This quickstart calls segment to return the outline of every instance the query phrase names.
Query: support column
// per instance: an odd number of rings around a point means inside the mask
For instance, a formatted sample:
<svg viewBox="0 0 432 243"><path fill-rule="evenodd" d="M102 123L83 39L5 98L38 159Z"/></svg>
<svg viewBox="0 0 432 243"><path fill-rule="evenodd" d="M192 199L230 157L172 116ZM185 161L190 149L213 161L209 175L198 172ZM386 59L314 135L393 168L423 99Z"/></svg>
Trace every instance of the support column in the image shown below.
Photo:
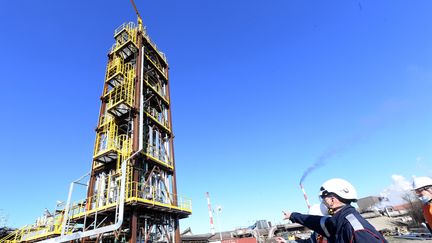
<svg viewBox="0 0 432 243"><path fill-rule="evenodd" d="M173 205L178 206L177 192L176 173L175 163L174 144L174 135L173 131L172 120L171 106L170 104L168 113L169 121L169 126L171 130L170 142L170 146L172 162L173 167L172 182L172 192L174 196L173 199ZM177 216L175 216L174 220L175 234L174 241L175 243L179 243L181 242L179 225L179 221ZM168 66L166 71L167 81L167 94L169 98L170 96L170 86L169 81Z"/></svg>
<svg viewBox="0 0 432 243"><path fill-rule="evenodd" d="M131 230L130 232L131 236L129 242L130 243L136 243L137 241L138 228L137 226L138 220L138 216L137 209L135 206L133 209L131 222L130 229Z"/></svg>
<svg viewBox="0 0 432 243"><path fill-rule="evenodd" d="M172 243L180 243L181 241L180 233L179 222L178 216L175 216L174 223L175 230L174 235L175 235L174 239L174 242Z"/></svg>

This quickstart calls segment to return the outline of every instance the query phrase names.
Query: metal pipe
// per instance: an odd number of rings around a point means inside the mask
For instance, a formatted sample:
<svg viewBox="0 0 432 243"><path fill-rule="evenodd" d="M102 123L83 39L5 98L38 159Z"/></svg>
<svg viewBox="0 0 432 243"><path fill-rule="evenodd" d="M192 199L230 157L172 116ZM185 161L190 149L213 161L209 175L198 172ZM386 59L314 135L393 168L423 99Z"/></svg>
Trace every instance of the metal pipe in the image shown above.
<svg viewBox="0 0 432 243"><path fill-rule="evenodd" d="M213 221L212 209L211 207L209 194L210 193L206 192L207 201L208 205L208 209L210 221L210 226L211 234L214 235L215 235L215 229Z"/></svg>
<svg viewBox="0 0 432 243"><path fill-rule="evenodd" d="M139 150L133 154L122 162L121 171L122 174L121 179L120 197L119 204L119 214L117 222L114 224L95 229L87 231L82 232L78 232L67 235L63 235L53 238L41 241L38 242L42 243L63 242L71 241L87 237L94 235L103 234L107 232L114 231L120 228L123 222L124 218L124 207L125 195L126 173L126 168L127 162L142 151ZM64 217L67 217L66 213ZM70 194L72 193L70 190ZM68 200L70 203L69 199Z"/></svg>
<svg viewBox="0 0 432 243"><path fill-rule="evenodd" d="M74 183L73 181L70 185L70 187L68 195L67 204L66 204L63 218L62 227L61 235L63 236L65 231L66 225L68 218L69 211L70 205L72 194L73 189L74 185Z"/></svg>
<svg viewBox="0 0 432 243"><path fill-rule="evenodd" d="M144 45L141 49L141 61L140 80L140 98L139 125L139 146L138 151L141 151L143 148L143 125L144 107L144 103L143 98L144 96L143 91L144 87L143 80L144 60Z"/></svg>
<svg viewBox="0 0 432 243"><path fill-rule="evenodd" d="M219 230L220 240L221 242L223 239L222 234L222 230L220 224L220 220L219 213L222 209L221 206L217 206L216 209L217 222Z"/></svg>
<svg viewBox="0 0 432 243"><path fill-rule="evenodd" d="M78 183L84 178L86 177L91 173L89 172L87 173L71 183L68 195L67 203L66 203L64 215L62 225L62 230L61 235L64 235L65 227L68 221L68 217L70 206L72 194L75 182L77 184L88 186L88 185L82 183Z"/></svg>

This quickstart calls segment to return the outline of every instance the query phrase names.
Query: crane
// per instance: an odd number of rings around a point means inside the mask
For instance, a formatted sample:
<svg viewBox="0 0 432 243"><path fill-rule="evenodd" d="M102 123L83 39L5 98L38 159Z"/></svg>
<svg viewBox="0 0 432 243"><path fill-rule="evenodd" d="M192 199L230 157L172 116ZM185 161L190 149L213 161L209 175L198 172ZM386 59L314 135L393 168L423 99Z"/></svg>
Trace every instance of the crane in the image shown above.
<svg viewBox="0 0 432 243"><path fill-rule="evenodd" d="M137 19L139 30L142 30L143 25L142 20L142 19L136 6L134 0L130 0L131 3L136 13L137 17L138 21Z"/></svg>

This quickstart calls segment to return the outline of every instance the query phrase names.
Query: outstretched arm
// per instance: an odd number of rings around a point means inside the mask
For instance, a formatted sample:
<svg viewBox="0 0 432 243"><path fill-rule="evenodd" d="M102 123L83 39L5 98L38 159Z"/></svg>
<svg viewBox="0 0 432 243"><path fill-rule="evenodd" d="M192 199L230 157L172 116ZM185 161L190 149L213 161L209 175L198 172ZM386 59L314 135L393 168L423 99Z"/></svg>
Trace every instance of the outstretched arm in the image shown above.
<svg viewBox="0 0 432 243"><path fill-rule="evenodd" d="M318 233L318 234L323 235L327 237L330 237L331 231L331 222L327 221L329 217L323 216L319 216L303 214L292 212L294 213L288 212L284 212L284 219L288 219L295 223L298 223Z"/></svg>

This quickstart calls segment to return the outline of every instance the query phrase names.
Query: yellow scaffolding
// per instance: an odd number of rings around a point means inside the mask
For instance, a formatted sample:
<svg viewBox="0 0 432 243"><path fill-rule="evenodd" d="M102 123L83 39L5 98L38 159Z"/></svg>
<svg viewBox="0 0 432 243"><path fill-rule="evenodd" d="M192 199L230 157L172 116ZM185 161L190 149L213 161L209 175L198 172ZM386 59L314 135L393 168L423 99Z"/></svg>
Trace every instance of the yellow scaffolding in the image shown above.
<svg viewBox="0 0 432 243"><path fill-rule="evenodd" d="M19 229L12 232L4 238L0 239L0 243L6 243L27 242L31 242L36 240L40 240L57 236L61 234L62 226L63 212L56 215L48 218L46 223L40 225L36 224L32 225L27 225ZM71 228L65 232L68 234L72 233Z"/></svg>
<svg viewBox="0 0 432 243"><path fill-rule="evenodd" d="M116 123L111 119L106 125L102 126L96 137L94 152L94 156L93 157L94 161L101 163L109 163L113 161L118 159L122 153L123 149L130 147L130 138L125 134L118 135L118 127Z"/></svg>
<svg viewBox="0 0 432 243"><path fill-rule="evenodd" d="M123 59L127 59L138 51L137 44L137 28L135 24L131 22L122 25L115 30L114 37L116 41L116 42L111 49L110 54L116 54L120 55Z"/></svg>
<svg viewBox="0 0 432 243"><path fill-rule="evenodd" d="M126 180L125 203L133 203L140 202L149 207L157 206L192 213L192 201L185 197L177 196L177 203L172 200L177 195L170 193L165 193L165 197L162 198L158 195L156 187L142 183L133 182L132 177L132 166L128 163L127 167ZM117 173L106 178L107 182L106 185L108 185L104 193L100 194L99 193L85 199L72 203L70 210L71 219L77 219L92 215L100 211L115 209L117 205L117 196L119 195L119 191L120 186L118 180L120 176L119 170ZM115 181L115 187L111 188L111 180ZM88 204L91 206L86 206Z"/></svg>
<svg viewBox="0 0 432 243"><path fill-rule="evenodd" d="M162 197L158 195L157 190L154 186L144 184L144 183L133 182L129 185L129 189L127 192L126 202L141 202L148 206L153 206L151 207L157 206L181 211L185 211L191 213L192 211L192 204L191 200L183 196L177 195L177 205L173 200L176 196L176 194L171 193L167 193Z"/></svg>
<svg viewBox="0 0 432 243"><path fill-rule="evenodd" d="M127 73L131 70L133 70L133 65L129 63L124 64L124 60L123 59L116 56L115 56L113 60L109 62L106 69L106 73L105 80L110 86L111 87L115 87L118 85L122 84L124 80Z"/></svg>
<svg viewBox="0 0 432 243"><path fill-rule="evenodd" d="M171 193L167 194L164 200L156 195L157 191L153 186L146 185L145 187L143 183L132 182L128 179L126 186L126 198L125 203L130 204L140 202L149 207L157 206L191 213L192 211L192 200L177 194L177 204L172 200L176 195ZM97 212L116 208L117 201L112 201L108 193L104 193L102 198L98 195L72 203L71 209L71 218L76 219L95 214ZM87 201L94 205L89 209L85 207ZM146 194L144 190L148 190ZM146 188L144 189L138 189L140 188Z"/></svg>
<svg viewBox="0 0 432 243"><path fill-rule="evenodd" d="M93 156L94 169L101 167L101 172L105 163L116 163L115 167L109 173L97 178L105 183L97 185L94 194L86 198L73 203L69 207L68 218L73 225L63 224L65 210L56 210L56 214L34 224L25 226L0 239L0 243L34 242L55 237L61 235L63 227L66 235L73 233L73 228L86 217L105 211L115 211L118 206L120 193L121 163L132 154L132 141L130 133L122 130L119 126L125 125L125 120L117 119L133 109L135 100L135 81L136 55L138 51L138 38L144 38L142 43L148 50L143 57L155 76L143 75L144 81L151 92L156 94L155 98L160 98L159 108L142 109L144 114L153 125L165 133L170 134L170 125L167 112L169 108L168 79L168 67L165 55L159 51L146 32L140 21L138 27L132 22L123 24L115 30L114 35L115 43L109 51L109 62L106 68L105 78L106 90L104 90L103 98L106 103L105 113L100 115ZM159 185L150 183L133 181L133 168L128 161L126 174L125 195L125 204L139 204L145 207L165 211L174 211L190 214L192 210L192 203L190 199L171 193L167 187L163 188ZM154 151L150 153L142 152L148 159L171 170L174 170L169 148L163 142L156 144L147 144L147 151Z"/></svg>
<svg viewBox="0 0 432 243"><path fill-rule="evenodd" d="M100 116L98 124L98 129L102 129L102 127L109 125L114 119L115 118L111 115L107 113L105 114Z"/></svg>
<svg viewBox="0 0 432 243"><path fill-rule="evenodd" d="M132 69L128 71L123 84L117 86L107 93L104 97L108 100L107 107L107 111L111 114L116 117L120 117L128 113L132 108L134 104L135 87L134 83L135 71Z"/></svg>

